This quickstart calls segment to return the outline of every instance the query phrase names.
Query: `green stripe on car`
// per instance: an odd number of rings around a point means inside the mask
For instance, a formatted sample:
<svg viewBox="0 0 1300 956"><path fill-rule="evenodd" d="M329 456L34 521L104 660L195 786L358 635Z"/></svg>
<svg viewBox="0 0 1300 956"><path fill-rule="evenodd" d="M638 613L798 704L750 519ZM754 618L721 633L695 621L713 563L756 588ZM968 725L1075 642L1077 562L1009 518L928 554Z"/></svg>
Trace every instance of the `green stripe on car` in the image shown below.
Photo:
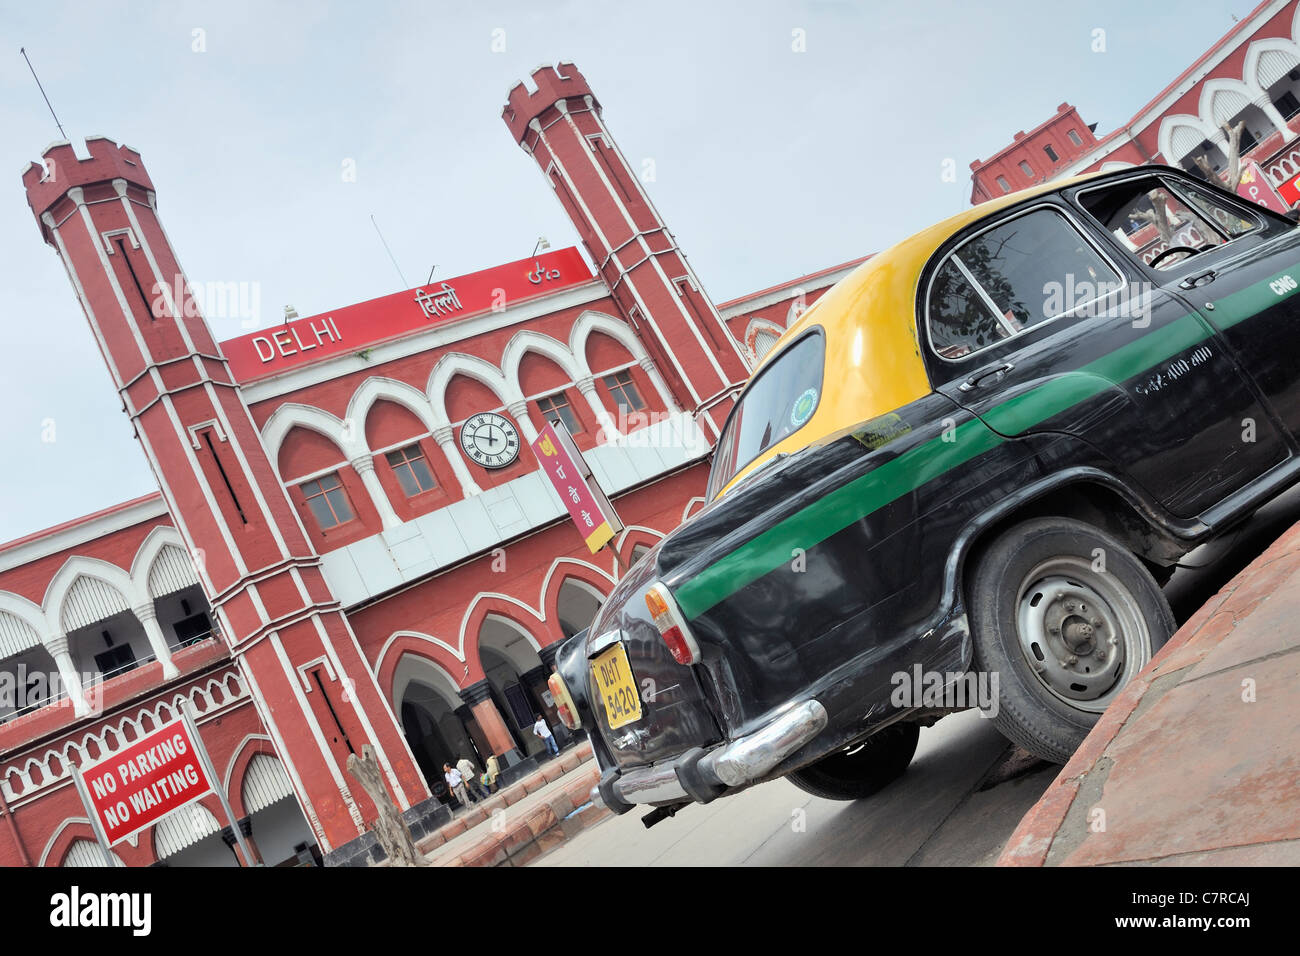
<svg viewBox="0 0 1300 956"><path fill-rule="evenodd" d="M993 431L976 418L961 424L952 434L931 439L833 491L768 529L681 584L674 595L687 618L697 617L757 579L795 559L799 550L805 551L946 472L996 447L1004 440L999 433L1020 434L1119 383L1132 378L1211 338L1213 333L1196 313L1189 313L1071 372L1054 378L989 410L983 417ZM1269 284L1289 272L1284 271L1216 301L1213 321L1221 329L1228 328L1289 296L1276 293Z"/></svg>

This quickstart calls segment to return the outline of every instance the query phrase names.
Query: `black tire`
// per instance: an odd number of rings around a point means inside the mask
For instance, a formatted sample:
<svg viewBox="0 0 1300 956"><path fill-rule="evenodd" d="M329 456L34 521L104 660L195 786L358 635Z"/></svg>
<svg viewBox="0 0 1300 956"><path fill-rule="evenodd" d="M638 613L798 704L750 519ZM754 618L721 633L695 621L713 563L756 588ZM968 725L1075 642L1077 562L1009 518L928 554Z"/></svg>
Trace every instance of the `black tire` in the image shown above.
<svg viewBox="0 0 1300 956"><path fill-rule="evenodd" d="M1092 526L1066 518L1039 518L1014 526L1000 536L978 560L967 591L976 671L997 680L997 708L991 720L1006 737L1032 754L1055 763L1067 762L1104 710L1177 629L1166 598L1145 565L1118 540Z"/></svg>
<svg viewBox="0 0 1300 956"><path fill-rule="evenodd" d="M835 800L854 800L872 796L905 772L916 750L919 734L919 725L914 723L896 723L882 729L863 741L823 758L817 762L787 775L787 779L800 789L814 796Z"/></svg>

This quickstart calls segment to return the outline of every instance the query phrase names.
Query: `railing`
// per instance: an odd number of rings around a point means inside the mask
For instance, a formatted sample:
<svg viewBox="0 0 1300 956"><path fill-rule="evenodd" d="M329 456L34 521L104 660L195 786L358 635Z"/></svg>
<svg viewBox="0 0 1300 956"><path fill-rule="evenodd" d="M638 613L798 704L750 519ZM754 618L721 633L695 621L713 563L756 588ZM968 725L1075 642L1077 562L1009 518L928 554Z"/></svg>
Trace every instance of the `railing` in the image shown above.
<svg viewBox="0 0 1300 956"><path fill-rule="evenodd" d="M212 629L189 637L184 639L179 639L173 644L169 645L170 649L177 650L189 647L206 640L212 639L216 639L220 637L220 630L215 625Z"/></svg>
<svg viewBox="0 0 1300 956"><path fill-rule="evenodd" d="M27 701L25 691L19 691L15 686L15 692L23 695L24 705L4 714L0 714L0 725L67 698L68 694L60 679L58 689L41 698ZM84 682L83 691L104 684L113 679L157 660L157 655L151 654L126 663L105 672L97 672ZM215 625L210 629L169 644L169 650L175 651L190 647L206 641L220 639L220 627Z"/></svg>
<svg viewBox="0 0 1300 956"><path fill-rule="evenodd" d="M117 676L129 672L156 660L157 656L152 654L145 657L132 660L108 671L100 671L84 686L89 687L106 682Z"/></svg>
<svg viewBox="0 0 1300 956"><path fill-rule="evenodd" d="M7 714L0 715L0 725L18 717L23 716L41 708L57 702L67 697L66 691L61 688L57 691L37 700L24 703L24 705Z"/></svg>

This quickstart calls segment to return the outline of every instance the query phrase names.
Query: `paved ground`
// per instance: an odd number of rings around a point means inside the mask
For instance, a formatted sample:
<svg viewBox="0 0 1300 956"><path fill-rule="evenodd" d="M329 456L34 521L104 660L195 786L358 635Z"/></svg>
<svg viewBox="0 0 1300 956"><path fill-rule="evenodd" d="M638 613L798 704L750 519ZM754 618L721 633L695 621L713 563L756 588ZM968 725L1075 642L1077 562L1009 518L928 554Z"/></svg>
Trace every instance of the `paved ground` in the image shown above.
<svg viewBox="0 0 1300 956"><path fill-rule="evenodd" d="M1037 771L981 792L978 786L1011 748L987 721L972 712L950 717L922 732L916 758L905 776L871 799L839 803L812 797L781 779L705 806L691 806L647 831L640 822L644 810L609 819L546 854L531 865L569 866L596 865L650 866L655 865L984 865L993 862L1017 821L1056 775L1056 769L1037 764Z"/></svg>

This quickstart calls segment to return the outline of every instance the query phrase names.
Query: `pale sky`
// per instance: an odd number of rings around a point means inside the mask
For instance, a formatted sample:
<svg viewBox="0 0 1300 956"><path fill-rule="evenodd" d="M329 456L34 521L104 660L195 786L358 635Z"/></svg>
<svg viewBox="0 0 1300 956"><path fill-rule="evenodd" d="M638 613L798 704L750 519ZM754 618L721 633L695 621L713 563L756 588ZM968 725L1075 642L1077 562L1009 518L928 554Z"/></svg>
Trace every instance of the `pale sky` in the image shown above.
<svg viewBox="0 0 1300 956"><path fill-rule="evenodd" d="M155 184L163 220L191 281L248 283L260 293L260 326L279 322L287 302L305 316L421 284L433 266L445 278L525 257L542 234L557 248L579 240L534 162L513 143L499 115L508 89L542 63L573 60L592 84L613 134L634 167L652 158L657 179L646 188L716 302L876 251L969 204L969 161L986 157L1070 101L1102 136L1126 120L1257 4L1219 0L1173 3L847 2L463 3L40 2L0 10L0 171L0 301L2 541L157 490L57 256L41 240L21 187L20 170L60 136L18 49L25 46L70 140L98 133L140 149ZM369 219L373 213L408 282L400 280ZM211 323L222 340L248 331L228 319ZM1093 52L1095 29L1105 30L1105 52ZM956 183L941 178L947 159L956 163ZM795 30L804 31L806 51L793 51ZM355 162L355 183L341 175L347 160Z"/></svg>

